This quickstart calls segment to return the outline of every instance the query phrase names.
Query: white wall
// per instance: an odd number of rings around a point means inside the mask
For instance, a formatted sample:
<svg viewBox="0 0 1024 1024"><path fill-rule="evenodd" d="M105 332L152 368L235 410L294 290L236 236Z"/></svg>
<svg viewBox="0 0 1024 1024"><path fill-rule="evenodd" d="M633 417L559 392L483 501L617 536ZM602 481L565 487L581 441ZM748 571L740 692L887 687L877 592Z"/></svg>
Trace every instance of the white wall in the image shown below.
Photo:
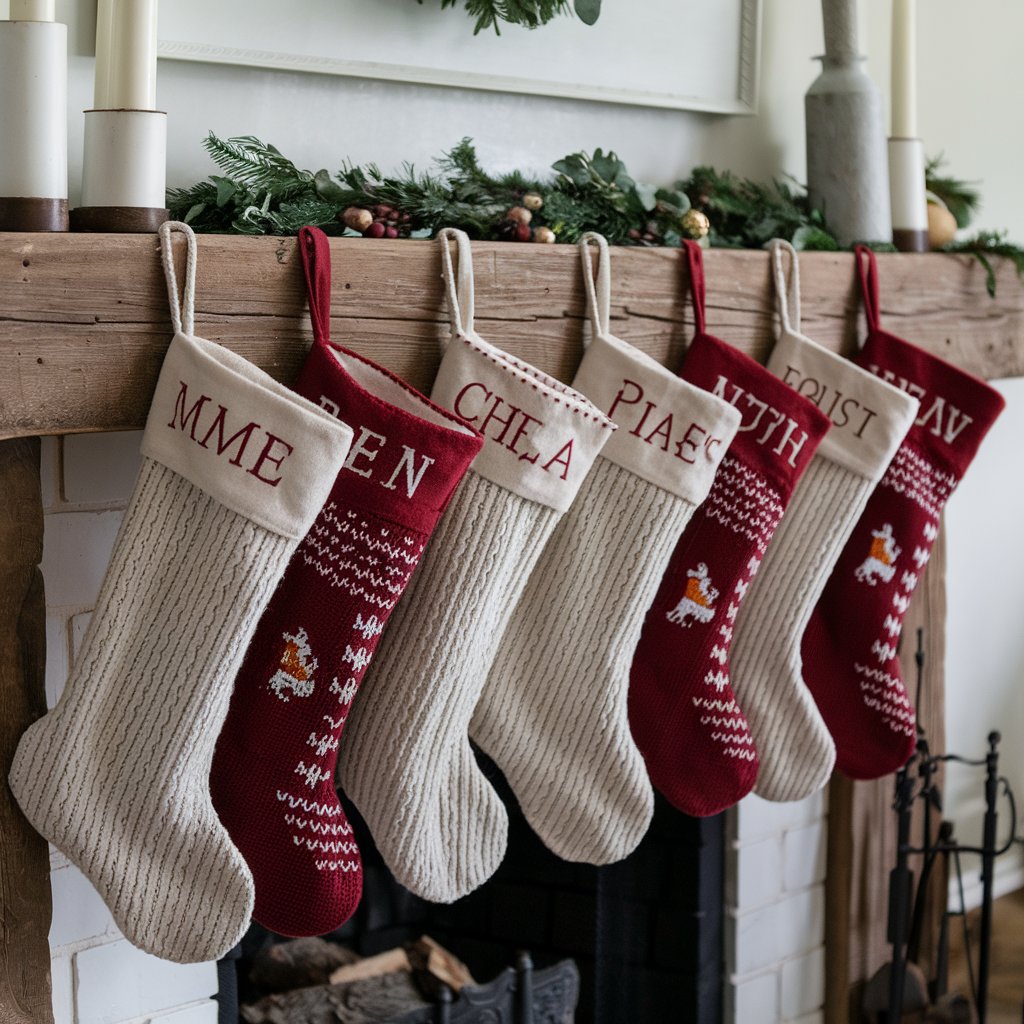
<svg viewBox="0 0 1024 1024"><path fill-rule="evenodd" d="M753 118L722 118L695 114L162 61L158 101L170 114L169 183L188 184L212 170L199 143L209 129L221 135L255 134L271 141L302 166L335 168L344 160L375 160L388 169L408 159L421 165L465 135L473 136L486 165L498 169L516 166L541 172L554 160L578 148L614 148L639 178L667 183L703 161L753 176L804 175L803 93L817 71L810 57L821 51L821 12L816 0L766 0L761 114ZM1016 440L1024 429L1024 380L1002 386L1011 405L950 507L950 610L948 668L949 742L952 749L979 753L988 729L1000 725L1008 736L1004 765L1024 794L1024 751L1019 743L1024 645L1016 614L1024 596L1024 547L1018 538L1024 503ZM928 0L921 49L921 122L928 152L946 151L955 174L982 180L986 204L981 224L1007 227L1024 240L1024 199L1018 183L1024 156L1024 136L1017 111L1024 78L1017 51L1024 29L1024 8L997 0L977 0L965 16L962 1ZM50 445L51 510L47 517L48 581L51 603L51 700L60 684L76 619L88 611L89 569L57 559L66 530L81 532L81 550L100 552L123 495L74 499L74 467L130 466L122 438L65 443L62 470L58 445ZM67 865L56 859L55 1002L59 1021L155 1019L176 1003L124 1005L115 971L107 974L111 1006L78 1005L79 993L98 991L89 974L75 975L94 947L124 952L123 976L136 970L123 942ZM771 989L782 1014L817 1020L814 1007L792 999L794 980L816 964L820 940L815 925L813 943L798 944L789 963L744 963L740 945L733 950L733 972L749 984L733 993L737 1007ZM743 924L760 921L761 908L794 898L818 901L820 874L816 861L802 884L787 865L776 893L768 873L754 873L767 887L746 896L736 888L731 905L739 942ZM91 105L91 59L75 56L71 69L71 138L72 200L78 192L82 122L78 111ZM861 12L870 71L884 92L887 87L887 4L869 0ZM788 811L761 808L747 815L759 827L756 843L798 852ZM975 790L951 776L947 803L965 836L976 821ZM733 870L738 872L744 847L755 841L740 812ZM192 985L182 974L182 1004L208 994L208 974ZM208 1020L210 1005L202 1002L173 1020ZM680 31L679 60L693 42L684 27ZM820 806L806 818L821 832ZM801 834L809 852L821 841ZM84 6L61 0L65 11ZM978 294L980 316L988 298Z"/></svg>

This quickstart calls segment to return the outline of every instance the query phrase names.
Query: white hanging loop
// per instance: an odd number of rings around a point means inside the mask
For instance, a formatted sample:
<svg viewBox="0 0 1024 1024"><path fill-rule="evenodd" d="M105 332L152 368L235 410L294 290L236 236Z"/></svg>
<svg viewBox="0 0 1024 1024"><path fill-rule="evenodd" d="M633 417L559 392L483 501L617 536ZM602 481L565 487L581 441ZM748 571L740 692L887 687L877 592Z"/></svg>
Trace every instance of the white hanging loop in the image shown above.
<svg viewBox="0 0 1024 1024"><path fill-rule="evenodd" d="M790 242L782 239L774 239L770 244L770 254L773 266L776 291L777 306L784 328L789 331L799 333L801 317L800 301L799 262L798 254ZM788 285L784 265L784 252L789 254L790 270Z"/></svg>
<svg viewBox="0 0 1024 1024"><path fill-rule="evenodd" d="M589 310L593 331L591 337L610 334L610 308L611 292L609 247L605 238L597 232L585 232L578 242L581 258L585 288L587 293ZM591 243L598 247L598 264L595 278L590 249Z"/></svg>
<svg viewBox="0 0 1024 1024"><path fill-rule="evenodd" d="M166 221L159 226L159 234L162 260L167 286L171 319L175 333L194 335L195 281L197 254L197 246L195 234L186 223L174 221ZM172 236L175 232L183 234L186 240L186 262L183 304L179 302L177 279L174 265Z"/></svg>
<svg viewBox="0 0 1024 1024"><path fill-rule="evenodd" d="M453 337L459 335L472 337L474 333L474 307L475 303L471 245L468 235L459 229L444 228L436 235L442 247L442 267L447 289L448 307ZM457 274L453 267L450 241L455 240L458 251L458 263Z"/></svg>

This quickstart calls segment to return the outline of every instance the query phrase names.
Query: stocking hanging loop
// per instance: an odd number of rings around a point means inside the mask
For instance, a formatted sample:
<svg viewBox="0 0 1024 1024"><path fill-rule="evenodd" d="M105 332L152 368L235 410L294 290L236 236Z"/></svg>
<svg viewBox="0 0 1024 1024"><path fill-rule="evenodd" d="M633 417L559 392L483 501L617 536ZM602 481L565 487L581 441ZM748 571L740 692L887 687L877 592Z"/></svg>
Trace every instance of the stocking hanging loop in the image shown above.
<svg viewBox="0 0 1024 1024"><path fill-rule="evenodd" d="M462 335L473 337L474 332L474 281L470 240L466 232L452 228L444 228L436 235L441 244L443 275L446 283L449 314L453 336ZM458 272L452 267L451 240L456 242L458 253Z"/></svg>
<svg viewBox="0 0 1024 1024"><path fill-rule="evenodd" d="M587 295L588 309L593 331L591 337L610 333L610 301L611 293L610 270L610 255L608 243L601 234L594 232L585 232L578 242L581 259L584 283ZM597 271L595 275L590 252L591 244L596 245L598 250L598 262Z"/></svg>
<svg viewBox="0 0 1024 1024"><path fill-rule="evenodd" d="M197 256L197 245L195 235L191 227L180 221L166 221L159 226L159 233L162 259L167 286L171 320L175 333L194 335L195 279ZM186 240L186 254L185 283L183 301L179 301L177 280L174 262L172 236L175 232L183 234Z"/></svg>
<svg viewBox="0 0 1024 1024"><path fill-rule="evenodd" d="M870 331L876 331L880 329L880 296L877 261L874 253L867 245L857 244L854 250L855 258L868 325Z"/></svg>
<svg viewBox="0 0 1024 1024"><path fill-rule="evenodd" d="M331 261L329 241L323 231L318 228L306 226L300 230L298 244L307 287L310 315L315 341L321 345L328 345L330 338Z"/></svg>
<svg viewBox="0 0 1024 1024"><path fill-rule="evenodd" d="M783 327L787 331L799 333L801 329L799 262L798 254L790 242L782 239L774 239L770 245L770 256L772 261L775 285L777 306ZM788 254L790 265L788 283L784 264L785 258L784 254Z"/></svg>
<svg viewBox="0 0 1024 1024"><path fill-rule="evenodd" d="M696 334L706 334L705 304L706 300L706 288L702 249L696 241L686 240L684 243L690 277L691 292L694 311Z"/></svg>

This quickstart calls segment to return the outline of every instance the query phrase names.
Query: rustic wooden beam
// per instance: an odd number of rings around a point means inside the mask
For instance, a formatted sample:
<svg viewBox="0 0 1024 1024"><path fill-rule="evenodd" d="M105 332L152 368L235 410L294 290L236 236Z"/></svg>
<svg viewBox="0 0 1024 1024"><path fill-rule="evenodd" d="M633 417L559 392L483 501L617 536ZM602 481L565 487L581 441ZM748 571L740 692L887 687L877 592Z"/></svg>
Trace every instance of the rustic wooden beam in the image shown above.
<svg viewBox="0 0 1024 1024"><path fill-rule="evenodd" d="M21 732L46 711L44 680L45 656L45 603L42 577L38 565L42 555L43 521L39 471L39 438L0 441L0 775L0 1003L0 1020L7 1024L49 1024L52 1019L48 933L51 913L48 846L23 817L6 780ZM58 750L54 752L53 771L64 771Z"/></svg>
<svg viewBox="0 0 1024 1024"><path fill-rule="evenodd" d="M0 235L0 437L141 427L169 337L167 303L155 237L146 235ZM888 328L986 378L1024 374L1024 293L1010 264L999 266L997 299L986 296L981 268L972 258L935 255L883 255L883 315ZM440 340L447 330L437 247L429 243L337 239L332 242L334 269L333 335L372 356L420 387L428 387L440 358ZM311 339L294 239L200 235L197 299L199 330L288 382L293 379ZM580 355L584 304L576 248L481 243L474 245L478 322L481 334L562 379L570 379ZM614 251L614 331L670 366L679 362L692 331L688 286L678 250L623 248ZM772 345L773 303L766 253L718 250L707 253L710 330L763 360ZM825 345L848 353L856 345L858 298L849 254L805 254L802 259L805 331Z"/></svg>

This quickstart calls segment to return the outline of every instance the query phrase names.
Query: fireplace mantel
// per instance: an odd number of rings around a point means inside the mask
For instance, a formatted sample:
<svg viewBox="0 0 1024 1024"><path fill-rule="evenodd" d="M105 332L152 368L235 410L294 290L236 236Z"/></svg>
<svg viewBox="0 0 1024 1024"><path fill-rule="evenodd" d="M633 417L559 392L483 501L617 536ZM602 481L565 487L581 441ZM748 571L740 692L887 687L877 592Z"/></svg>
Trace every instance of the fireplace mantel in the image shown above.
<svg viewBox="0 0 1024 1024"><path fill-rule="evenodd" d="M57 235L0 233L0 573L0 769L5 779L20 733L45 710L43 675L45 652L43 588L38 566L42 548L42 514L38 470L38 436L141 428L171 332L156 238L151 235ZM997 298L986 295L983 270L972 257L893 254L880 257L883 321L890 330L988 380L1024 374L1024 291L1008 261L997 266ZM333 239L333 339L385 364L417 387L428 389L448 330L437 249L429 243ZM199 236L197 332L238 352L284 382L293 381L311 338L295 238ZM475 245L477 327L483 337L567 381L582 354L583 292L576 247L480 243ZM50 1021L48 925L50 917L47 847L22 818L5 783L0 792L0 1020L29 1023ZM612 330L670 367L678 364L694 328L684 261L677 250L628 248L613 250ZM713 250L706 255L709 329L763 362L773 342L774 308L769 262L765 252ZM831 349L850 354L862 332L852 256L822 252L801 257L803 331ZM851 801L835 799L830 817L829 976L832 993L844 992L851 876ZM941 737L944 564L939 547L915 596L907 626L926 617L933 687L931 737Z"/></svg>

